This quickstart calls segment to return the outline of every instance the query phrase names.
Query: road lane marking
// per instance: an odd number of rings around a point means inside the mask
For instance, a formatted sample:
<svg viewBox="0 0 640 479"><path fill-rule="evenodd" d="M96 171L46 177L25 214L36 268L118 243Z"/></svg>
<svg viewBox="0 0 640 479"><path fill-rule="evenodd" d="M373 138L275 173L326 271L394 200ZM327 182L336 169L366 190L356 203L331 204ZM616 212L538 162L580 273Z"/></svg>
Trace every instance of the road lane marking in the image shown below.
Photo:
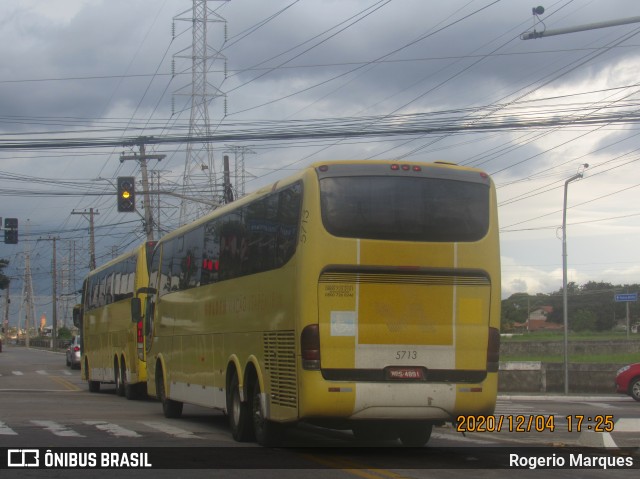
<svg viewBox="0 0 640 479"><path fill-rule="evenodd" d="M640 432L640 418L621 418L616 421L613 432Z"/></svg>
<svg viewBox="0 0 640 479"><path fill-rule="evenodd" d="M82 389L69 381L61 377L53 376L49 377L62 386L67 390L72 391L81 391Z"/></svg>
<svg viewBox="0 0 640 479"><path fill-rule="evenodd" d="M172 436L184 439L202 439L201 437L197 436L191 432L162 422L151 421L149 422L140 422L143 424L158 431L163 432Z"/></svg>
<svg viewBox="0 0 640 479"><path fill-rule="evenodd" d="M12 429L7 426L6 425L6 424L0 421L0 435L17 435L17 433Z"/></svg>
<svg viewBox="0 0 640 479"><path fill-rule="evenodd" d="M18 376L23 376L24 374L23 372L19 371L12 371L12 374Z"/></svg>
<svg viewBox="0 0 640 479"><path fill-rule="evenodd" d="M55 422L51 421L32 420L31 422L36 425L44 428L52 433L57 436L64 437L87 437L73 430L72 430L65 426Z"/></svg>
<svg viewBox="0 0 640 479"><path fill-rule="evenodd" d="M374 468L368 468L366 465L354 462L343 458L333 457L320 457L313 454L302 454L300 455L308 460L328 467L332 469L338 469L344 472L367 479L403 479L407 477L386 469Z"/></svg>
<svg viewBox="0 0 640 479"><path fill-rule="evenodd" d="M142 437L141 435L134 431L127 429L116 424L108 423L104 421L84 421L85 424L94 426L98 429L116 437Z"/></svg>

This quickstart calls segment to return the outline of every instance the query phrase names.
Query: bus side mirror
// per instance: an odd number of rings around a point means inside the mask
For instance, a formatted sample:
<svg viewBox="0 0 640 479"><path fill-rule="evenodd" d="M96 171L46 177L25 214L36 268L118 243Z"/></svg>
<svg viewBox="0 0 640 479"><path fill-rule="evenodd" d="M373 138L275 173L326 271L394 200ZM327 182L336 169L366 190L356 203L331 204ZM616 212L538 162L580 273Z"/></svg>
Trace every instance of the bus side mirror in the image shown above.
<svg viewBox="0 0 640 479"><path fill-rule="evenodd" d="M76 305L73 309L72 318L73 316L73 323L75 327L80 328L81 328L83 316L83 309L82 305Z"/></svg>
<svg viewBox="0 0 640 479"><path fill-rule="evenodd" d="M136 297L135 298L131 298L131 319L133 323L137 323L142 320L142 312L141 302L140 298Z"/></svg>

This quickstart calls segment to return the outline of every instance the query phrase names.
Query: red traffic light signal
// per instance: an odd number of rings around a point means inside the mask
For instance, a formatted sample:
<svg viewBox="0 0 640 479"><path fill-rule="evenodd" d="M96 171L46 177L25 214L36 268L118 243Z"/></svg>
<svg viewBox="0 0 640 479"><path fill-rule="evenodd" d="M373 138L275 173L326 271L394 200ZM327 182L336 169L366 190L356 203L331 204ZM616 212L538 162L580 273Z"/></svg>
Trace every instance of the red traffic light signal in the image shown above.
<svg viewBox="0 0 640 479"><path fill-rule="evenodd" d="M117 206L119 212L135 212L135 177L118 177L117 182Z"/></svg>

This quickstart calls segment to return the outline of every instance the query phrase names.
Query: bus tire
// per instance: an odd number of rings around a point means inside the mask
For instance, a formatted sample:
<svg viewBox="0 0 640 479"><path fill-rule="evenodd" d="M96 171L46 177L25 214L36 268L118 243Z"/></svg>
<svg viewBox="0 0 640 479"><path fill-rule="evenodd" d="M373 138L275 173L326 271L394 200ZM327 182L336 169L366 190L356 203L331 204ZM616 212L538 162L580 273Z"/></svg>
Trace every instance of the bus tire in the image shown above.
<svg viewBox="0 0 640 479"><path fill-rule="evenodd" d="M84 372L88 382L88 386L89 392L94 393L98 393L100 390L100 382L91 380L89 373L88 362L88 361L85 357L85 364L84 362L85 367Z"/></svg>
<svg viewBox="0 0 640 479"><path fill-rule="evenodd" d="M161 367L157 372L157 377L156 375L158 397L161 402L164 416L167 418L179 418L182 414L183 406L182 402L172 400L168 398L167 399L164 381L164 376Z"/></svg>
<svg viewBox="0 0 640 479"><path fill-rule="evenodd" d="M433 427L431 423L418 422L414 423L410 423L404 424L399 427L399 435L402 445L406 447L422 447L426 445L430 439Z"/></svg>
<svg viewBox="0 0 640 479"><path fill-rule="evenodd" d="M114 373L116 393L119 396L124 396L125 392L124 384L123 382L123 378L121 374L117 359L114 359Z"/></svg>
<svg viewBox="0 0 640 479"><path fill-rule="evenodd" d="M240 397L239 384L237 373L233 372L226 394L227 412L229 419L229 423L232 435L235 441L241 442L252 441L254 437L251 410L251 405L249 401L242 402Z"/></svg>
<svg viewBox="0 0 640 479"><path fill-rule="evenodd" d="M125 387L125 396L127 400L137 400L140 396L140 389L138 384L134 385L127 383L126 382Z"/></svg>
<svg viewBox="0 0 640 479"><path fill-rule="evenodd" d="M284 432L284 425L274 422L266 418L262 407L261 392L258 378L256 377L253 382L250 396L254 434L259 445L266 447L273 447L277 446L281 443Z"/></svg>
<svg viewBox="0 0 640 479"><path fill-rule="evenodd" d="M120 374L122 383L123 383L124 395L127 400L134 400L138 399L139 395L139 390L138 385L133 385L128 382L127 378L126 363L123 358L121 362Z"/></svg>

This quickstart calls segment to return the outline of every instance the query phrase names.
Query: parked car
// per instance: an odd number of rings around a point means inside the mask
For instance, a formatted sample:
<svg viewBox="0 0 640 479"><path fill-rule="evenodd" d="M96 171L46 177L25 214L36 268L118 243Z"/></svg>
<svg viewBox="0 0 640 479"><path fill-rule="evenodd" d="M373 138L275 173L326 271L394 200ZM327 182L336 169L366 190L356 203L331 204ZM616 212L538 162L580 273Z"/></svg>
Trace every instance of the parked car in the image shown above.
<svg viewBox="0 0 640 479"><path fill-rule="evenodd" d="M66 365L73 369L80 369L81 361L81 357L80 336L76 334L72 339L66 351Z"/></svg>
<svg viewBox="0 0 640 479"><path fill-rule="evenodd" d="M627 394L637 401L640 401L640 363L636 363L634 364L628 365L621 368L617 371L616 380L616 388L618 393Z"/></svg>

